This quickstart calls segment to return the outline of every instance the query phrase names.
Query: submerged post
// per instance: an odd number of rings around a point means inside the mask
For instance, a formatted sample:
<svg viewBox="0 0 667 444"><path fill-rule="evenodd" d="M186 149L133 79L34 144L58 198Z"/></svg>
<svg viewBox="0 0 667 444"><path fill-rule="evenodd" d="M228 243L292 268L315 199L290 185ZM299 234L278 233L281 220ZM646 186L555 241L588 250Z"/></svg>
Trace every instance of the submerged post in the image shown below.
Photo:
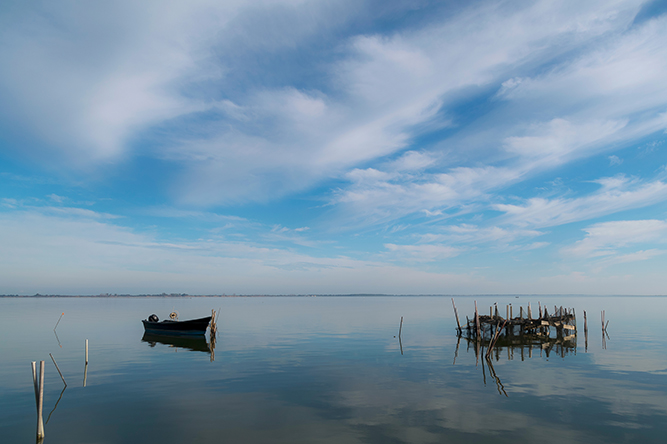
<svg viewBox="0 0 667 444"><path fill-rule="evenodd" d="M403 318L401 315L401 318L399 328L399 339L400 339L402 331L402 328Z"/></svg>
<svg viewBox="0 0 667 444"><path fill-rule="evenodd" d="M88 339L86 339L85 342L85 363L87 366L88 362Z"/></svg>

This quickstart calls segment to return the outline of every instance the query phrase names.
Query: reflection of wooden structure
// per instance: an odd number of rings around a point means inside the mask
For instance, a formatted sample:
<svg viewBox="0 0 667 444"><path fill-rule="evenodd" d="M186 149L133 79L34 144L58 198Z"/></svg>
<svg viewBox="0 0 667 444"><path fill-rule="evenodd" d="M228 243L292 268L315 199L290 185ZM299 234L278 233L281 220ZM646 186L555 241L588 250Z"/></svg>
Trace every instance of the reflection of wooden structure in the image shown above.
<svg viewBox="0 0 667 444"><path fill-rule="evenodd" d="M501 336L495 343L491 350L491 340L487 339L479 342L479 347L476 338L463 336L459 337L466 340L469 349L472 345L476 354L483 354L486 347L486 356L493 358L497 361L506 353L508 361L519 357L522 361L526 358L532 358L534 351L545 352L547 359L552 352L559 356L564 357L572 353L576 353L576 335L550 337L545 335L524 334L509 337L505 336Z"/></svg>

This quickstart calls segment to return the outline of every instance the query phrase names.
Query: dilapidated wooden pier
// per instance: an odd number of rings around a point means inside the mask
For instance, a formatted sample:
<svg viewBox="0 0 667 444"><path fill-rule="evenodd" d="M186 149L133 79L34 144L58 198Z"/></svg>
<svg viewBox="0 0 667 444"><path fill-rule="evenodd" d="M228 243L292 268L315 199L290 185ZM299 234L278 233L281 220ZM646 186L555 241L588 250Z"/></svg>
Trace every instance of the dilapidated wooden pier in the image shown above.
<svg viewBox="0 0 667 444"><path fill-rule="evenodd" d="M457 310L452 299L457 325L457 332L459 336L472 341L478 342L480 346L488 348L486 353L490 354L496 344L500 346L517 346L521 344L543 345L550 346L563 344L570 345L569 342L574 340L576 335L576 316L573 308L555 306L550 314L548 308L538 303L538 313L534 316L531 304L517 307L509 304L499 310L498 304L490 306L488 315L479 313L476 300L475 303L475 313L471 320L467 315L465 325L461 326ZM516 310L518 316L513 316ZM504 310L505 317L501 314Z"/></svg>

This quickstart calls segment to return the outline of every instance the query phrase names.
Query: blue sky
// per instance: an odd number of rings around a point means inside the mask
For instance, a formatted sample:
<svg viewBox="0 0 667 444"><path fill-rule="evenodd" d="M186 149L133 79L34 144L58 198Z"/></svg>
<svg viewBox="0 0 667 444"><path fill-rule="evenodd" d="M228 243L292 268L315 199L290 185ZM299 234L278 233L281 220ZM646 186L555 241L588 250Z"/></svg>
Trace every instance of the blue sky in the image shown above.
<svg viewBox="0 0 667 444"><path fill-rule="evenodd" d="M448 294L513 293L666 294L667 280L667 1L406 2L281 0L244 2L199 0L134 2L6 1L0 8L0 278L0 294L92 294L101 293L280 294L331 293Z"/></svg>

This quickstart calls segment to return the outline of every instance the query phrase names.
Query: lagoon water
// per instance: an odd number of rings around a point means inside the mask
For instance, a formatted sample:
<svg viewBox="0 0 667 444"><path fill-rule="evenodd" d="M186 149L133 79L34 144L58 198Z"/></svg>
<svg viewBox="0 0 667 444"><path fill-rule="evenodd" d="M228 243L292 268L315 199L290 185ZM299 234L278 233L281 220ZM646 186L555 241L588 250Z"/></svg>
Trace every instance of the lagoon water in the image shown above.
<svg viewBox="0 0 667 444"><path fill-rule="evenodd" d="M489 368L463 340L458 348L450 297L323 297L193 298L0 298L0 441L7 443L35 442L36 416L30 361L46 361L44 404L45 443L351 443L513 443L529 441L545 443L661 443L667 441L667 297L455 297L460 316L472 315L476 299L483 313L495 302L516 307L541 304L575 307L577 315L577 347L564 356L536 349L522 353L500 349ZM174 309L185 319L205 316L221 308L213 357L209 350L208 338L190 342L143 340L142 320L154 312L163 319ZM599 320L603 308L609 321L609 337L604 345ZM89 361L84 388L84 339L90 340ZM583 310L588 311L589 329L587 348L583 331ZM55 357L68 385L66 390L48 354ZM397 337L401 315L404 319L400 344ZM62 311L64 315L54 335L53 329Z"/></svg>

